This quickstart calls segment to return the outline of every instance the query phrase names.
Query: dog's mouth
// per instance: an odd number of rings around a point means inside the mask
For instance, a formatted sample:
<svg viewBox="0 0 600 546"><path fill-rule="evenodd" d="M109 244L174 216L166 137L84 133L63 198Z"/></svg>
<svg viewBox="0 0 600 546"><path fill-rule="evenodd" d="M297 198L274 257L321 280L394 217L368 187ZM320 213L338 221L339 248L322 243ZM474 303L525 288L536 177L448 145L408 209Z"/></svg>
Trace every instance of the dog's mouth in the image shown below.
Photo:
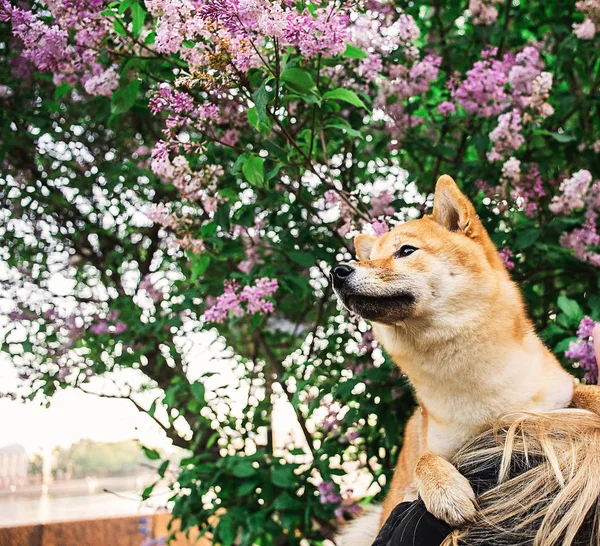
<svg viewBox="0 0 600 546"><path fill-rule="evenodd" d="M398 322L407 318L411 307L415 301L414 295L406 292L392 295L382 296L369 296L357 294L348 294L344 299L344 303L348 309L356 313L367 320L392 324Z"/></svg>

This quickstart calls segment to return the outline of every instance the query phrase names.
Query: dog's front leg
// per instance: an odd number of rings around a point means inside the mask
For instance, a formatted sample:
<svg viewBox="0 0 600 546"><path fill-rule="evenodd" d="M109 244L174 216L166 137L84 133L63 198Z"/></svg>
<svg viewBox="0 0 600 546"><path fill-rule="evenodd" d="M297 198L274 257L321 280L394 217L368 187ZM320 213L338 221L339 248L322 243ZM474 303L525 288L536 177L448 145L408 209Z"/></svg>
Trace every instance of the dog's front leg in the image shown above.
<svg viewBox="0 0 600 546"><path fill-rule="evenodd" d="M452 464L442 457L434 454L424 454L418 462L415 471L416 485L428 511L438 518L444 521L453 527L461 527L466 523L474 520L476 512L475 495L469 482Z"/></svg>
<svg viewBox="0 0 600 546"><path fill-rule="evenodd" d="M600 415L600 387L595 385L588 385L576 384L573 391L572 405L578 408L587 410Z"/></svg>

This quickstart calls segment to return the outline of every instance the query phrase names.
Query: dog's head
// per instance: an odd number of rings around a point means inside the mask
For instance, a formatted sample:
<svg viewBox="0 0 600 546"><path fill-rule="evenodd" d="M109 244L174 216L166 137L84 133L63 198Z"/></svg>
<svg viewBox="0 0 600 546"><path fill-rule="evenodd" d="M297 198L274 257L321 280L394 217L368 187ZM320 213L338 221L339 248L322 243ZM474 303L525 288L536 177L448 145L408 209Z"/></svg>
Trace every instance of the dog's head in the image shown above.
<svg viewBox="0 0 600 546"><path fill-rule="evenodd" d="M453 179L445 175L437 181L432 215L417 220L409 221L378 237L363 234L356 237L354 242L359 261L332 267L331 274L334 288L339 298L347 308L368 320L389 325L404 323L415 318L436 322L438 318L448 321L453 317L464 317L480 298L487 300L500 289L500 279L507 280L507 273L493 244L476 214L472 204L460 191Z"/></svg>

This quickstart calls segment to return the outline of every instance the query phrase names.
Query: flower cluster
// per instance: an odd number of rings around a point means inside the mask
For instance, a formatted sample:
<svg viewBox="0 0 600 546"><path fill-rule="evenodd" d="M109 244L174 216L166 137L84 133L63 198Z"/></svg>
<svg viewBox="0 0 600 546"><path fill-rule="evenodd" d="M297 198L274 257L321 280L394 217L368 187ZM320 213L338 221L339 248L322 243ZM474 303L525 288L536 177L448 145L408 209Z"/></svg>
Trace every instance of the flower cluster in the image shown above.
<svg viewBox="0 0 600 546"><path fill-rule="evenodd" d="M482 59L476 62L471 69L467 72L466 77L457 87L451 90L453 98L470 114L482 117L490 117L502 113L509 103L509 98L506 91L506 85L508 81L508 73L513 64L513 57L507 56L502 60L495 59L497 51L494 47L482 51Z"/></svg>
<svg viewBox="0 0 600 546"><path fill-rule="evenodd" d="M512 259L514 255L509 247L505 247L499 251L500 257L505 267L509 270L514 269L515 265Z"/></svg>
<svg viewBox="0 0 600 546"><path fill-rule="evenodd" d="M575 5L576 9L585 15L585 20L581 23L577 23L573 24L573 29L576 36L582 40L592 40L595 36L600 25L600 0L579 0Z"/></svg>
<svg viewBox="0 0 600 546"><path fill-rule="evenodd" d="M519 149L525 140L520 132L522 129L522 120L520 110L516 108L509 112L498 116L498 125L489 135L490 139L493 144L493 150L487 154L488 160L493 162L501 159L506 154Z"/></svg>
<svg viewBox="0 0 600 546"><path fill-rule="evenodd" d="M565 356L577 363L586 371L585 378L588 383L596 384L598 381L598 363L595 356L594 343L591 336L596 324L591 318L586 316L581 322L577 331L578 341L570 343L569 348L565 353Z"/></svg>
<svg viewBox="0 0 600 546"><path fill-rule="evenodd" d="M562 181L559 188L560 194L553 197L552 201L550 205L550 210L556 214L568 215L573 211L584 207L585 203L585 198L592 180L592 176L590 172L586 170L581 170L573 174L573 176Z"/></svg>
<svg viewBox="0 0 600 546"><path fill-rule="evenodd" d="M264 277L257 280L253 286L245 286L240 292L240 285L235 281L229 281L224 284L224 293L217 297L213 305L205 311L202 317L204 321L209 322L223 323L228 319L231 313L234 317L240 317L259 313L264 314L272 313L274 309L273 303L267 298L273 295L278 288L278 283L276 279L271 279Z"/></svg>
<svg viewBox="0 0 600 546"><path fill-rule="evenodd" d="M468 8L474 24L488 26L496 22L498 15L498 11L494 4L501 3L502 0L470 0Z"/></svg>
<svg viewBox="0 0 600 546"><path fill-rule="evenodd" d="M100 61L98 51L100 44L107 34L109 27L109 20L100 14L103 4L102 0L50 0L46 2L52 18L52 24L47 23L45 16L13 6L6 0L0 2L0 21L10 21L14 35L22 41L22 58L34 64L40 71L53 73L55 84L64 82L74 85L81 82L87 92L94 95L111 96L118 85L119 75L114 66L105 67Z"/></svg>
<svg viewBox="0 0 600 546"><path fill-rule="evenodd" d="M596 181L592 186L592 177L590 172L582 169L561 183L560 188L561 194L554 197L549 207L554 213L566 215L585 206L584 221L582 225L570 232L563 233L560 239L562 246L573 251L578 259L600 268L600 253L597 249L600 245L600 234L598 230L598 217L600 213L600 181Z"/></svg>

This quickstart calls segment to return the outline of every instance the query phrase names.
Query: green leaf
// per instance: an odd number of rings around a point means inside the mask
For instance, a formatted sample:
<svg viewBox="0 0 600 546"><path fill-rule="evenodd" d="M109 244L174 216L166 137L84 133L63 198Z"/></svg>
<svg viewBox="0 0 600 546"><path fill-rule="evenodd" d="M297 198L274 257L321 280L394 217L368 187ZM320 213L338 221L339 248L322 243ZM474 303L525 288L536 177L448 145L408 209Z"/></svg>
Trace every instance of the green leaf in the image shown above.
<svg viewBox="0 0 600 546"><path fill-rule="evenodd" d="M280 80L286 84L292 90L302 93L306 93L316 88L315 83L310 73L298 68L290 68L283 71L280 76Z"/></svg>
<svg viewBox="0 0 600 546"><path fill-rule="evenodd" d="M130 7L134 0L124 0L119 4L118 13L121 14L122 14Z"/></svg>
<svg viewBox="0 0 600 546"><path fill-rule="evenodd" d="M132 32L134 36L138 36L140 33L143 27L146 15L146 12L140 3L135 3L131 5L132 23Z"/></svg>
<svg viewBox="0 0 600 546"><path fill-rule="evenodd" d="M253 186L262 187L264 184L264 158L253 155L246 158L242 167L242 171L248 182Z"/></svg>
<svg viewBox="0 0 600 546"><path fill-rule="evenodd" d="M194 397L200 404L205 405L206 401L205 400L205 387L203 383L199 381L196 381L190 385L190 389Z"/></svg>
<svg viewBox="0 0 600 546"><path fill-rule="evenodd" d="M569 321L573 326L577 326L581 320L585 316L580 306L577 301L570 299L565 296L561 294L558 298L557 305L566 316Z"/></svg>
<svg viewBox="0 0 600 546"><path fill-rule="evenodd" d="M205 253L201 254L194 254L189 251L188 256L191 260L190 270L191 272L191 281L193 282L197 280L198 278L204 274L210 264L211 259L210 255Z"/></svg>
<svg viewBox="0 0 600 546"><path fill-rule="evenodd" d="M164 478L164 476L168 467L169 463L169 462L168 458L161 463L161 464L158 470L158 475L162 478Z"/></svg>
<svg viewBox="0 0 600 546"><path fill-rule="evenodd" d="M300 508L303 504L296 496L296 498L286 492L284 492L275 499L274 508L278 510L291 509L295 509Z"/></svg>
<svg viewBox="0 0 600 546"><path fill-rule="evenodd" d="M579 339L576 337L570 337L562 340L558 343L556 345L553 350L553 352L558 353L562 353L569 349L571 342L575 342Z"/></svg>
<svg viewBox="0 0 600 546"><path fill-rule="evenodd" d="M269 95L267 89L266 91L265 82L262 83L262 84L252 95L258 117L258 122L265 123L268 119L267 112L267 108L269 101Z"/></svg>
<svg viewBox="0 0 600 546"><path fill-rule="evenodd" d="M248 156L246 154L242 154L238 156L231 169L231 174L236 175L238 174L241 168L246 160Z"/></svg>
<svg viewBox="0 0 600 546"><path fill-rule="evenodd" d="M352 137L357 138L363 139L364 138L361 133L357 130L353 129L345 120L339 119L340 120L335 120L328 122L325 128L333 128L342 130L345 133Z"/></svg>
<svg viewBox="0 0 600 546"><path fill-rule="evenodd" d="M353 91L346 89L339 88L326 92L323 96L323 100L340 100L351 104L358 107L364 108L368 110L367 106L364 103Z"/></svg>
<svg viewBox="0 0 600 546"><path fill-rule="evenodd" d="M235 538L237 530L234 525L234 521L231 513L226 513L220 517L219 522L215 531L215 532L220 539L220 543L224 546L228 546L232 544Z"/></svg>
<svg viewBox="0 0 600 546"><path fill-rule="evenodd" d="M228 231L230 223L230 211L231 207L230 203L226 202L220 205L217 210L215 214L214 219L215 223L223 229L223 231Z"/></svg>
<svg viewBox="0 0 600 546"><path fill-rule="evenodd" d="M113 25L114 29L119 35L123 36L127 36L127 32L125 28L120 19L115 18L114 20L113 18Z"/></svg>
<svg viewBox="0 0 600 546"><path fill-rule="evenodd" d="M154 449L149 448L142 446L142 450L144 454L148 459L152 460L156 460L160 459L160 455L158 451Z"/></svg>
<svg viewBox="0 0 600 546"><path fill-rule="evenodd" d="M156 484L152 484L144 489L142 493L142 500L144 501L148 499L151 495Z"/></svg>
<svg viewBox="0 0 600 546"><path fill-rule="evenodd" d="M549 132L548 134L554 139L559 142L562 143L567 143L576 140L576 137L572 135L564 134L566 133Z"/></svg>
<svg viewBox="0 0 600 546"><path fill-rule="evenodd" d="M305 267L310 267L314 265L315 259L314 255L311 253L293 250L288 252L288 254L291 260Z"/></svg>
<svg viewBox="0 0 600 546"><path fill-rule="evenodd" d="M112 97L111 106L111 112L114 114L121 114L126 112L132 108L135 103L140 86L140 79L135 79L125 87L115 91Z"/></svg>
<svg viewBox="0 0 600 546"><path fill-rule="evenodd" d="M350 44L346 44L346 49L343 54L344 57L355 59L364 59L368 57L367 53L360 49Z"/></svg>
<svg viewBox="0 0 600 546"><path fill-rule="evenodd" d="M255 481L246 481L239 486L237 490L237 495L239 496L243 496L247 495L255 490L259 482Z"/></svg>
<svg viewBox="0 0 600 546"><path fill-rule="evenodd" d="M248 121L251 125L258 129L258 113L256 107L253 107L248 109L247 115Z"/></svg>
<svg viewBox="0 0 600 546"><path fill-rule="evenodd" d="M293 468L288 465L281 465L271 468L271 480L273 484L279 487L286 488L293 487L297 480L297 479L293 471Z"/></svg>
<svg viewBox="0 0 600 546"><path fill-rule="evenodd" d="M537 228L531 228L533 229L528 229L519 233L515 241L514 248L518 250L526 249L535 243L541 234L541 230Z"/></svg>
<svg viewBox="0 0 600 546"><path fill-rule="evenodd" d="M55 100L58 100L67 94L72 88L68 83L62 83L56 87L54 95Z"/></svg>
<svg viewBox="0 0 600 546"><path fill-rule="evenodd" d="M236 461L232 469L232 474L237 477L241 478L245 478L256 474L257 470L253 466L251 461L242 458Z"/></svg>

